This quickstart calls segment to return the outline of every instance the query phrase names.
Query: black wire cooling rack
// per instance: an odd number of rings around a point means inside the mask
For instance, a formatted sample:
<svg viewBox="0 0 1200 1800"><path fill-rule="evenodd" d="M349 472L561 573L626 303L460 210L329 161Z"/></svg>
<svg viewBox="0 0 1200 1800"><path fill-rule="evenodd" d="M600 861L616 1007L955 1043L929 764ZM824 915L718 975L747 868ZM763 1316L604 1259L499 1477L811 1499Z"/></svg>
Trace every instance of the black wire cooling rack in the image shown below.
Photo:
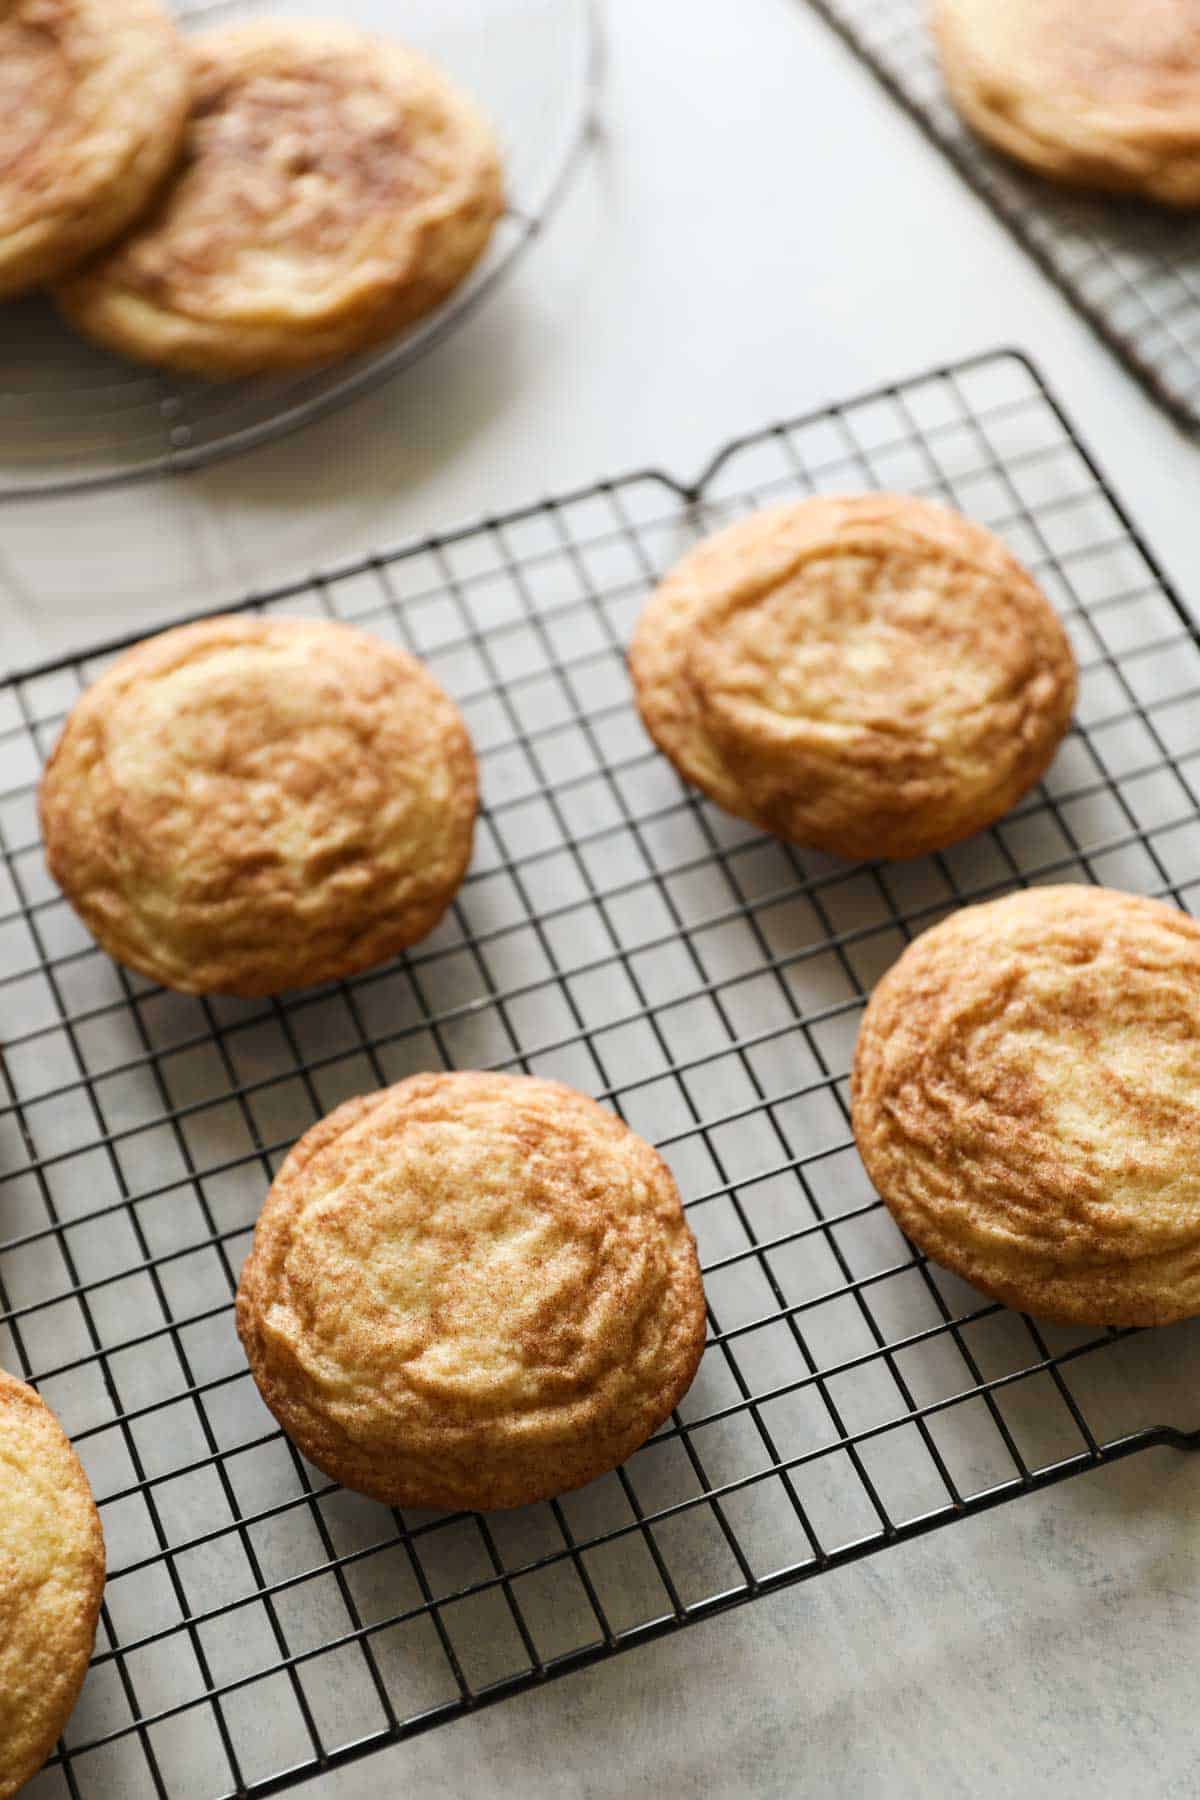
<svg viewBox="0 0 1200 1800"><path fill-rule="evenodd" d="M1200 643L1144 546L1028 362L1004 352L916 378L734 443L689 488L658 472L638 473L251 598L247 605L354 619L413 648L460 698L480 752L486 801L473 868L450 918L408 956L349 982L265 1002L183 998L124 973L97 951L49 882L37 838L34 782L67 707L118 646L42 668L0 687L0 987L5 1025L0 1140L0 1360L35 1381L73 1435L102 1505L110 1572L94 1664L62 1749L31 1794L96 1797L257 1795L782 1586L1151 1444L1195 1441L1194 1329L1124 1334L1043 1326L991 1304L911 1251L866 1182L848 1130L846 1074L864 997L910 936L953 907L1030 881L1095 880L1192 902L1200 892ZM711 1336L697 1381L672 1421L621 1470L557 1502L488 1517L395 1511L332 1487L296 1455L261 1405L236 1341L230 1301L270 1175L295 1136L343 1098L423 1068L484 1065L553 1074L603 1098L664 1149L678 1176L705 1263ZM640 731L621 654L650 583L699 533L768 498L866 485L940 495L1004 533L1067 617L1083 670L1077 721L1046 781L996 828L942 855L911 864L850 866L763 837L689 793Z"/></svg>
<svg viewBox="0 0 1200 1800"><path fill-rule="evenodd" d="M928 28L926 0L808 0L813 7L853 49L1000 218L1103 339L1178 422L1193 430L1200 424L1200 218L1111 197L1074 194L1023 171L987 147L964 126L946 93Z"/></svg>

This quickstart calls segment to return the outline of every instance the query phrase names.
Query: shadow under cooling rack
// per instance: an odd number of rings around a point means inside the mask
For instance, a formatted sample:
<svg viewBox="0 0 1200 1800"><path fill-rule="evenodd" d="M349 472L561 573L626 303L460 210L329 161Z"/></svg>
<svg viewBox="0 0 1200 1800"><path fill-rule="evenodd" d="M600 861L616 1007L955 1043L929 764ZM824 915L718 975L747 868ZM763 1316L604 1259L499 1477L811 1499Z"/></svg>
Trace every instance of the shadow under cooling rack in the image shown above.
<svg viewBox="0 0 1200 1800"><path fill-rule="evenodd" d="M955 906L1031 881L1097 880L1193 903L1200 892L1200 646L1146 551L1029 364L1001 353L926 375L752 436L724 451L696 486L638 473L255 598L246 604L353 619L416 650L461 700L481 756L485 804L474 865L451 916L411 954L346 983L262 1003L179 997L125 974L95 949L48 880L37 836L34 782L66 709L115 647L43 668L0 687L0 988L7 1027L0 1095L0 1362L34 1379L74 1437L101 1504L111 1567L94 1665L61 1752L30 1793L87 1796L259 1794L613 1652L1151 1443L1191 1441L1197 1327L1140 1334L1045 1327L991 1304L911 1251L868 1184L851 1142L845 1079L864 997L911 936ZM261 1405L233 1332L233 1287L270 1175L295 1137L341 1099L422 1068L482 1065L553 1074L605 1099L666 1152L680 1182L706 1270L711 1336L696 1383L671 1422L621 1470L557 1502L486 1517L393 1511L332 1487L297 1456ZM649 746L632 705L622 651L651 582L697 535L765 500L874 485L938 495L999 530L1042 581L1068 623L1083 671L1077 720L1044 784L992 830L935 858L898 865L849 866L764 837L699 800Z"/></svg>
<svg viewBox="0 0 1200 1800"><path fill-rule="evenodd" d="M1076 194L1029 174L988 148L962 123L947 94L932 43L925 0L807 0L860 57L995 212L1108 345L1178 422L1194 430L1200 423L1200 216L1111 197Z"/></svg>

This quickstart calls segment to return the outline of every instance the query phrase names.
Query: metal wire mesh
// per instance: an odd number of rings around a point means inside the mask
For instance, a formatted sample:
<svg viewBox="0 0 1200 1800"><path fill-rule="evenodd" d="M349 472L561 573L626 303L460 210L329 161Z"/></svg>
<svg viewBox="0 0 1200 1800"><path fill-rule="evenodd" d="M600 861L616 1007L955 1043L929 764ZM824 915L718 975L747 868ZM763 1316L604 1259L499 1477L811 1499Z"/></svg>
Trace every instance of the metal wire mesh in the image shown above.
<svg viewBox="0 0 1200 1800"><path fill-rule="evenodd" d="M508 206L479 265L437 310L388 344L315 368L218 384L140 366L103 351L70 331L44 297L36 296L0 308L0 502L122 484L199 467L295 430L372 388L422 356L475 310L534 243L580 167L596 111L599 76L599 29L594 0L523 0L518 21L504 0L408 0L402 22L403 37L432 57L478 99L497 128L504 156ZM186 28L209 28L279 10L275 0L176 0L175 8ZM350 23L388 35L399 29L389 0L350 0L339 11ZM327 0L288 0L287 15L329 15Z"/></svg>
<svg viewBox="0 0 1200 1800"><path fill-rule="evenodd" d="M1192 903L1200 892L1198 641L1126 519L1027 362L1002 353L931 374L758 434L726 450L694 489L655 472L630 476L252 599L253 606L354 619L415 649L461 700L481 755L485 803L474 864L451 917L410 955L351 981L262 1003L179 997L122 972L95 948L48 880L37 836L33 783L66 709L115 648L55 664L0 687L0 992L6 1026L0 1116L0 1361L34 1380L72 1432L101 1503L111 1568L94 1665L62 1750L31 1793L84 1796L254 1794L929 1528L1196 1426L1193 1327L1142 1335L1045 1327L995 1306L911 1252L865 1180L848 1132L846 1073L864 996L910 936L955 906L1027 882L1095 879ZM678 1176L705 1265L711 1336L697 1381L673 1420L624 1469L554 1503L488 1517L393 1511L332 1487L294 1453L261 1405L235 1339L230 1296L269 1177L295 1136L341 1099L421 1068L484 1065L553 1074L603 1098L664 1149ZM763 500L868 485L940 495L1004 533L1068 619L1083 671L1078 719L1045 783L991 832L918 864L851 866L767 839L699 800L649 746L632 706L621 652L650 583L696 535Z"/></svg>
<svg viewBox="0 0 1200 1800"><path fill-rule="evenodd" d="M1025 172L984 146L963 124L948 97L930 38L925 0L809 0L816 10L869 66L1103 338L1161 404L1188 428L1200 424L1200 218L1111 197L1076 195Z"/></svg>

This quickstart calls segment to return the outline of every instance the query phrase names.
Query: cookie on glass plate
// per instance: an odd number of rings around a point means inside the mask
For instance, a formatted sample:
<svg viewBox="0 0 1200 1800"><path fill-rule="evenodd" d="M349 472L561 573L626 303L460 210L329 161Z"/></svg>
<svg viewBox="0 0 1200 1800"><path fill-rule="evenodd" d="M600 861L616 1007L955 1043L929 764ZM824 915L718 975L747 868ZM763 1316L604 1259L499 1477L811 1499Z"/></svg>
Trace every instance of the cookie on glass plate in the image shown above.
<svg viewBox="0 0 1200 1800"><path fill-rule="evenodd" d="M180 150L189 101L190 77L186 52L167 11L155 0L9 0L0 7L0 299L57 278L126 229L149 204Z"/></svg>
<svg viewBox="0 0 1200 1800"><path fill-rule="evenodd" d="M503 204L500 164L493 134L470 101L421 55L339 24L266 19L201 34L191 41L194 95L180 170L154 210L111 252L100 256L57 290L65 316L84 333L131 357L219 379L295 367L339 357L386 340L430 311L460 283L483 253Z"/></svg>

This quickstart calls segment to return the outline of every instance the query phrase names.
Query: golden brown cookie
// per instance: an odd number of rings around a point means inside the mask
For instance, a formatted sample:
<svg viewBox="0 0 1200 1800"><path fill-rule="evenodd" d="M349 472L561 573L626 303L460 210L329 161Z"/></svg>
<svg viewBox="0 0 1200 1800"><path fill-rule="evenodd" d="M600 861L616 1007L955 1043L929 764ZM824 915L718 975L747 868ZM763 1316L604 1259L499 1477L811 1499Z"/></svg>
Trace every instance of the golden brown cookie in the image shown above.
<svg viewBox="0 0 1200 1800"><path fill-rule="evenodd" d="M238 1292L238 1329L263 1399L305 1456L333 1479L392 1504L475 1509L519 1506L579 1486L622 1462L665 1420L693 1380L705 1340L705 1303L695 1247L670 1170L650 1146L594 1101L556 1082L498 1073L423 1074L340 1108L304 1135L286 1160L266 1200Z"/></svg>
<svg viewBox="0 0 1200 1800"><path fill-rule="evenodd" d="M1045 176L1067 184L1137 194L1182 208L1200 205L1200 0L933 0L934 32L950 93L963 117L984 139Z"/></svg>
<svg viewBox="0 0 1200 1800"><path fill-rule="evenodd" d="M1062 627L1042 591L994 534L942 507L903 495L810 498L748 516L699 544L666 575L639 621L629 656L638 705L647 730L684 776L727 810L797 843L851 857L908 857L946 846L998 818L1044 773L1067 726L1077 689L1074 658Z"/></svg>
<svg viewBox="0 0 1200 1800"><path fill-rule="evenodd" d="M30 1387L0 1371L0 1800L6 1800L37 1772L52 1751L75 1704L90 1662L105 1578L105 1554L101 1527L88 1480L70 1443L51 1411Z"/></svg>
<svg viewBox="0 0 1200 1800"><path fill-rule="evenodd" d="M113 958L181 992L262 995L344 976L382 961L431 931L454 896L470 859L477 798L475 759L463 720L450 698L413 657L350 626L329 621L240 616L217 618L165 632L124 654L75 704L43 777L39 806L50 871L97 939Z"/></svg>
<svg viewBox="0 0 1200 1800"><path fill-rule="evenodd" d="M1200 925L1172 905L1082 885L1036 888L960 911L919 937L878 984L862 1021L852 1080L854 1133L868 1173L903 1231L931 1257L1008 1305L1055 1320L1105 1325L1161 1324L1200 1312Z"/></svg>
<svg viewBox="0 0 1200 1800"><path fill-rule="evenodd" d="M147 206L179 151L189 102L189 72L183 44L159 0L0 0L0 298L57 278L124 230Z"/></svg>
<svg viewBox="0 0 1200 1800"><path fill-rule="evenodd" d="M420 55L337 24L265 19L204 34L192 42L195 94L182 167L155 210L112 252L101 256L58 290L65 315L88 335L127 355L218 379L297 366L345 355L386 339L432 309L463 279L482 253L504 202L494 137L471 103Z"/></svg>

